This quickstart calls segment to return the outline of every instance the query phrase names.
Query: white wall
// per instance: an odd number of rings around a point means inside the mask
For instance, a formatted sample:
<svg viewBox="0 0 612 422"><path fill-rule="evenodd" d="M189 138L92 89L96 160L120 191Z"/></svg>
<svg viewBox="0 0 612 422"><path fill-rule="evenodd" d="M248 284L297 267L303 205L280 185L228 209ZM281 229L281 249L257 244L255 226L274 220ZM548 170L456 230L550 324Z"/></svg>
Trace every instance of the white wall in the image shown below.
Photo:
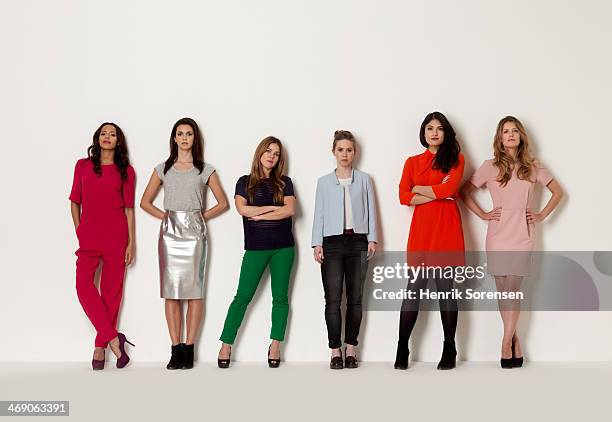
<svg viewBox="0 0 612 422"><path fill-rule="evenodd" d="M397 204L397 186L405 157L421 152L417 129L426 112L444 111L458 132L468 163L466 175L492 154L491 142L497 119L511 113L525 121L538 154L568 193L557 214L542 226L544 250L612 250L608 163L612 150L609 135L612 62L610 50L612 7L608 0L562 1L353 1L116 1L37 1L4 3L0 22L1 64L0 69L3 197L1 211L2 308L0 361L54 361L90 359L94 333L77 300L74 286L75 238L70 217L68 196L74 162L84 155L94 129L104 120L116 121L127 133L132 162L138 174L137 197L141 196L153 166L166 158L169 132L177 117L193 116L205 133L205 158L215 166L230 198L237 178L248 171L254 146L269 133L285 141L300 208L294 227L298 248L285 359L307 361L328 359L320 274L309 247L316 177L332 170L331 135L336 128L352 130L360 139L363 154L358 167L372 174L378 196L385 250L404 250L412 211ZM138 345L132 356L138 361L162 361L168 358L169 343L158 286L156 241L159 222L137 209L137 263L128 271L120 327ZM607 360L612 356L611 313L536 312L524 315L521 324L527 356L533 360ZM215 360L224 316L236 286L242 252L242 220L233 209L209 223L211 254L204 327L199 348L200 360ZM496 312L462 313L458 338L462 359L498 360L502 325ZM265 360L271 302L267 280L250 309L233 356L240 360ZM364 317L361 358L388 362L394 359L398 314L372 311ZM418 327L417 359L438 360L442 336L438 314L424 313ZM476 247L483 245L485 225L463 211L470 242Z"/></svg>

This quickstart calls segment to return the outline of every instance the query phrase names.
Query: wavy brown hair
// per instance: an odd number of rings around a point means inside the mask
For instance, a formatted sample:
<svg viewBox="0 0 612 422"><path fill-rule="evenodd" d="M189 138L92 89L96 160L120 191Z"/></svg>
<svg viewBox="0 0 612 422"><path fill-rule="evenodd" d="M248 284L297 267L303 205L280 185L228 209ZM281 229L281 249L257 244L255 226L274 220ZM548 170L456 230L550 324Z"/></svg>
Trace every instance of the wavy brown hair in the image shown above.
<svg viewBox="0 0 612 422"><path fill-rule="evenodd" d="M274 194L273 195L274 205L282 206L284 202L283 190L286 184L282 179L285 169L285 154L284 149L280 140L272 136L268 136L261 141L257 147L253 157L250 174L248 178L247 187L247 192L250 202L253 203L256 186L264 179L264 173L261 167L261 158L270 145L274 144L278 145L280 152L279 160L271 171L270 178L273 185Z"/></svg>
<svg viewBox="0 0 612 422"><path fill-rule="evenodd" d="M523 125L515 116L506 116L499 121L496 131L493 144L494 152L494 165L498 168L499 172L497 180L502 186L506 186L511 177L514 170L516 169L518 178L522 180L527 180L531 181L535 160L531 154L529 144L529 138ZM502 134L503 128L506 123L514 123L519 131L520 135L520 142L517 150L516 159L506 152L502 142Z"/></svg>
<svg viewBox="0 0 612 422"><path fill-rule="evenodd" d="M128 149L124 133L117 124L110 122L103 122L93 134L93 141L87 150L88 159L92 161L94 168L94 173L100 178L102 174L101 167L101 147L99 143L99 138L103 127L109 125L115 128L117 138L117 142L114 151L113 161L119 172L123 182L127 179L127 169L130 165Z"/></svg>
<svg viewBox="0 0 612 422"><path fill-rule="evenodd" d="M168 170L172 167L178 156L178 145L175 141L176 132L179 125L188 125L192 128L194 135L194 140L191 151L192 152L193 164L198 170L201 175L204 166L203 151L203 145L201 133L197 124L192 118L185 117L178 120L174 125L171 132L169 144L170 148L170 154L168 158L165 162L163 174L166 174Z"/></svg>

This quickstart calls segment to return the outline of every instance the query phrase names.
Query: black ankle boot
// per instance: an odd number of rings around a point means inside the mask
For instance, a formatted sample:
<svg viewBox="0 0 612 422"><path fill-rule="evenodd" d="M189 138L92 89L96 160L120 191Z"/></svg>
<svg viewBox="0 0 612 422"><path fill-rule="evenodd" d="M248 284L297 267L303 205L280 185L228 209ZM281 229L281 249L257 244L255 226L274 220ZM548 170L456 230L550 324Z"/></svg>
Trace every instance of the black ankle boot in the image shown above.
<svg viewBox="0 0 612 422"><path fill-rule="evenodd" d="M181 368L183 364L184 346L183 342L178 344L171 347L171 358L169 362L166 367L167 369L172 370Z"/></svg>
<svg viewBox="0 0 612 422"><path fill-rule="evenodd" d="M444 341L443 351L441 359L437 367L438 370L449 370L455 368L456 364L456 357L457 353L454 341Z"/></svg>
<svg viewBox="0 0 612 422"><path fill-rule="evenodd" d="M183 359L181 368L184 369L192 369L194 365L194 346L193 344L187 345L188 344L183 344Z"/></svg>
<svg viewBox="0 0 612 422"><path fill-rule="evenodd" d="M398 342L396 355L396 359L394 365L395 369L405 370L408 368L409 350L407 346L402 345Z"/></svg>

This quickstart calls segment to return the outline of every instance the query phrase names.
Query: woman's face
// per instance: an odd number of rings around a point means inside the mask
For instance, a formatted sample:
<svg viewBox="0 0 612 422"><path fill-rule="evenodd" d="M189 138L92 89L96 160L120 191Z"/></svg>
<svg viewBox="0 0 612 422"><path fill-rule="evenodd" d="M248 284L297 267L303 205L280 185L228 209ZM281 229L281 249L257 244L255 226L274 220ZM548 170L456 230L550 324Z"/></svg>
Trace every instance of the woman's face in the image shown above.
<svg viewBox="0 0 612 422"><path fill-rule="evenodd" d="M275 143L271 143L260 157L260 164L267 170L271 171L275 167L279 160L280 156L280 149L279 145Z"/></svg>
<svg viewBox="0 0 612 422"><path fill-rule="evenodd" d="M179 149L182 150L191 151L194 141L194 133L193 129L190 125L186 124L182 124L177 127L175 134L175 141L177 144Z"/></svg>
<svg viewBox="0 0 612 422"><path fill-rule="evenodd" d="M429 146L435 147L439 147L444 141L444 130L442 125L440 121L436 119L432 119L429 123L426 124L424 133L426 141Z"/></svg>
<svg viewBox="0 0 612 422"><path fill-rule="evenodd" d="M347 167L352 166L353 160L355 156L355 148L354 143L348 140L340 140L336 142L336 146L333 153L337 161L338 166Z"/></svg>
<svg viewBox="0 0 612 422"><path fill-rule="evenodd" d="M520 137L520 132L518 128L514 122L506 122L502 127L502 144L505 149L509 149L516 148L520 145L521 138Z"/></svg>
<svg viewBox="0 0 612 422"><path fill-rule="evenodd" d="M113 125L104 125L101 130L98 140L100 146L102 150L115 150L117 143L117 131Z"/></svg>

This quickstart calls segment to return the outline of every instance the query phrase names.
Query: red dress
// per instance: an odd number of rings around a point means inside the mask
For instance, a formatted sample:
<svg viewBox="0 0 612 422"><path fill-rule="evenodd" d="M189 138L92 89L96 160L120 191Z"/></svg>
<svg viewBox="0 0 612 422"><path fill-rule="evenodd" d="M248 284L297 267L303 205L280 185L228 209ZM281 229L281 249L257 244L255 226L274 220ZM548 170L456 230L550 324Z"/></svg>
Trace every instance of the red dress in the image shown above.
<svg viewBox="0 0 612 422"><path fill-rule="evenodd" d="M427 149L424 153L408 158L405 163L401 180L399 186L399 198L401 204L410 206L411 201L415 194L410 191L416 185L431 186L437 199L427 203L415 206L410 228L407 247L408 252L442 251L451 252L462 257L465 249L461 218L457 204L457 193L461 183L464 169L464 156L459 154L457 165L447 173L432 168L436 156ZM441 183L446 175L451 176L446 183ZM460 250L461 254L457 254Z"/></svg>

